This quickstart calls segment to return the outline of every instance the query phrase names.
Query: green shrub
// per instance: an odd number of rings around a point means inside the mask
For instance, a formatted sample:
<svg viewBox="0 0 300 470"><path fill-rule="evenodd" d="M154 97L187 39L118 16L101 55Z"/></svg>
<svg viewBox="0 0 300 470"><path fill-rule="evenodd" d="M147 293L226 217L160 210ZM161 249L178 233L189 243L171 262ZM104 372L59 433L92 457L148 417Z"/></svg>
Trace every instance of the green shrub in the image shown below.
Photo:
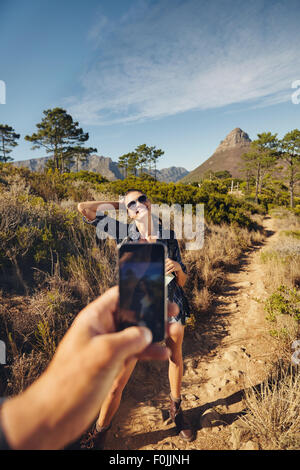
<svg viewBox="0 0 300 470"><path fill-rule="evenodd" d="M190 204L195 205L202 202L205 206L205 213L207 220L217 224L226 223L254 229L259 228L251 221L250 214L266 212L263 207L243 198L237 198L227 193L230 187L231 179L204 180L200 186L178 183L170 183L160 182L149 176L136 177L132 176L125 179L109 182L99 174L93 172L83 171L76 173L67 173L61 174L56 170L49 170L43 173L35 173L23 168L15 168L11 165L5 166L4 176L8 178L21 178L27 186L29 195L36 198L38 205L44 202L59 202L65 199L70 199L76 202L94 199L93 194L97 192L119 195L123 194L130 188L136 188L147 194L154 204L164 203L169 205L178 204ZM46 256L44 251L36 255L41 259ZM50 232L44 234L46 242L50 242L49 238ZM34 204L33 198L30 203Z"/></svg>
<svg viewBox="0 0 300 470"><path fill-rule="evenodd" d="M30 195L23 195L13 198L9 193L0 198L0 274L3 279L4 284L16 282L22 287L27 288L33 283L34 274L37 269L47 273L52 273L56 263L60 264L62 276L66 275L67 258L69 254L78 254L73 242L75 230L86 230L76 212L62 209L53 202L46 204L43 200Z"/></svg>
<svg viewBox="0 0 300 470"><path fill-rule="evenodd" d="M291 230L289 231L282 231L281 234L282 234L289 237L295 238L299 240L300 240L300 230Z"/></svg>
<svg viewBox="0 0 300 470"><path fill-rule="evenodd" d="M99 184L103 183L108 182L108 180L100 174L98 173L87 171L81 170L81 171L74 173L76 172L64 173L62 175L62 179L66 181L83 181L88 182L92 184Z"/></svg>
<svg viewBox="0 0 300 470"><path fill-rule="evenodd" d="M298 321L300 320L300 295L299 291L295 288L292 289L287 287L288 286L281 285L266 301L264 309L268 313L266 318L272 322L276 320L277 315L289 315L293 318Z"/></svg>

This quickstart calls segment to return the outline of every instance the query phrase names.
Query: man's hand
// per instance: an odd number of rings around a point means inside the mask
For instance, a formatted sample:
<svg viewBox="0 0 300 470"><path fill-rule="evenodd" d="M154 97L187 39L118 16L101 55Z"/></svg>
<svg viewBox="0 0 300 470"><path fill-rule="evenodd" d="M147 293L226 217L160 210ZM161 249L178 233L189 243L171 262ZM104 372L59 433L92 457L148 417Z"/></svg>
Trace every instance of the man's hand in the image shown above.
<svg viewBox="0 0 300 470"><path fill-rule="evenodd" d="M117 308L119 297L118 287L114 287L108 291L81 311L59 345L55 354L46 371L22 394L4 403L2 410L2 424L7 439L12 449L55 449L62 448L80 436L94 420L116 377L125 365L136 358L165 360L169 358L170 353L167 348L158 344L151 344L152 336L150 329L142 327L132 327L119 332L115 332L114 314ZM179 307L175 304L169 304L169 315L176 315ZM171 324L169 334L176 328L176 324Z"/></svg>

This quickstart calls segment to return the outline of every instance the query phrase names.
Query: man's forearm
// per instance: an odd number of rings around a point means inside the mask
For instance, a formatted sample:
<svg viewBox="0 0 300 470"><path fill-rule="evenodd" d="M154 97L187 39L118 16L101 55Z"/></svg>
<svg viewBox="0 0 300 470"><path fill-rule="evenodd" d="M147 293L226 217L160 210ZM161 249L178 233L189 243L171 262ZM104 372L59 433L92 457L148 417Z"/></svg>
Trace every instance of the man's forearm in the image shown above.
<svg viewBox="0 0 300 470"><path fill-rule="evenodd" d="M42 449L53 448L48 440L52 437L49 431L49 410L43 401L44 397L44 393L40 393L40 379L20 395L7 400L3 405L1 411L1 425L7 441L11 449Z"/></svg>

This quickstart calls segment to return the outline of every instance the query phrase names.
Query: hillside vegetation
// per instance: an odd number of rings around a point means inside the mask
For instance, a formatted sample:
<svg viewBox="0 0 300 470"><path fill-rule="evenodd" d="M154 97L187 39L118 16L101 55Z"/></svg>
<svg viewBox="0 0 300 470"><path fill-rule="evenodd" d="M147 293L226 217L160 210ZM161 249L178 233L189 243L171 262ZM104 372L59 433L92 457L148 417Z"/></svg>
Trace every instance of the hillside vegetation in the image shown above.
<svg viewBox="0 0 300 470"><path fill-rule="evenodd" d="M36 173L4 163L0 165L0 338L7 346L7 365L0 368L1 380L0 394L14 395L28 386L44 369L51 359L60 340L77 314L85 305L117 282L116 248L113 241L102 244L97 243L94 229L83 222L76 209L78 202L86 200L113 200L132 187L142 189L154 203L181 204L205 203L205 245L201 250L185 251L185 240L180 241L184 261L188 267L189 275L185 289L190 301L192 316L187 330L195 331L200 323L205 323L214 295L221 290L227 268L238 265L241 254L248 248L262 243L266 234L262 228L262 219L268 211L274 210L274 216L283 217L282 213L275 213L278 205L289 205L288 188L279 181L271 180L265 185L258 203L254 203L255 189L254 181L247 189L247 181L238 180L244 195L230 193L231 178L202 181L201 186L159 182L149 176L135 177L109 182L100 175L83 171L76 173L61 173L51 169L44 173ZM287 341L297 338L299 314L298 310L300 277L299 266L299 208L300 198L295 195L295 210L285 210L282 228L282 239L274 253L263 252L262 261L268 268L266 280L269 284L270 299L266 307L268 316L272 322L271 334L277 338L283 350L287 350ZM249 399L249 427L256 430L254 402Z"/></svg>

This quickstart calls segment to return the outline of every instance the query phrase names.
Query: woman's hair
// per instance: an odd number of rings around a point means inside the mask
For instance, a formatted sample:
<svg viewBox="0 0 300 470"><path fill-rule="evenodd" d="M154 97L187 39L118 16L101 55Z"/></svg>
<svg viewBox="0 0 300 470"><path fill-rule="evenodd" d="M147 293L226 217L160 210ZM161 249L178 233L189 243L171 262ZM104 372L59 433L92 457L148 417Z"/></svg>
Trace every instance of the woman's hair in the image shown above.
<svg viewBox="0 0 300 470"><path fill-rule="evenodd" d="M124 197L130 193L133 192L138 192L142 194L146 194L144 192L139 189L131 188L132 189L128 189L124 195Z"/></svg>

